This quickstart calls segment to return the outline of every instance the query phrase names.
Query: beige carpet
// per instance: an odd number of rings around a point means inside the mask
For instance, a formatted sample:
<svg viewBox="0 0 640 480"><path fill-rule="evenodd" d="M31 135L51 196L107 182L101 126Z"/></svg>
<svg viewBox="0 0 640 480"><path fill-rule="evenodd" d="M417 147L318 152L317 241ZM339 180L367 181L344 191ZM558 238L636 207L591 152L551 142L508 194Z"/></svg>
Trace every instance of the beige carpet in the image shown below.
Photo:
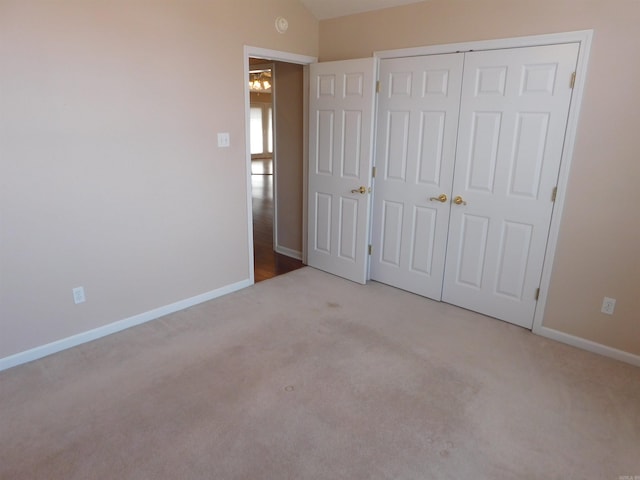
<svg viewBox="0 0 640 480"><path fill-rule="evenodd" d="M363 287L306 267L242 291L74 349L0 373L0 479L564 479L612 479L640 474L640 369L547 340L511 325L375 283Z"/></svg>

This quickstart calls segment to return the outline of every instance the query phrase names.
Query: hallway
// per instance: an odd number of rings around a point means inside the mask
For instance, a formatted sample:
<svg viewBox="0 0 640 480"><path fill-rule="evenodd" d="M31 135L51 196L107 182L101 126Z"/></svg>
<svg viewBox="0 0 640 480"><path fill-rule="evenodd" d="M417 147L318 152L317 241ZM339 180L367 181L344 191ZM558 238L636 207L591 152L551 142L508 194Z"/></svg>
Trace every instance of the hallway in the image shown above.
<svg viewBox="0 0 640 480"><path fill-rule="evenodd" d="M274 235L273 230L274 209L273 194L273 174L257 172L271 172L270 164L266 169L252 169L257 173L252 173L252 199L254 239L254 270L256 283L303 267L302 261L275 252L273 242Z"/></svg>

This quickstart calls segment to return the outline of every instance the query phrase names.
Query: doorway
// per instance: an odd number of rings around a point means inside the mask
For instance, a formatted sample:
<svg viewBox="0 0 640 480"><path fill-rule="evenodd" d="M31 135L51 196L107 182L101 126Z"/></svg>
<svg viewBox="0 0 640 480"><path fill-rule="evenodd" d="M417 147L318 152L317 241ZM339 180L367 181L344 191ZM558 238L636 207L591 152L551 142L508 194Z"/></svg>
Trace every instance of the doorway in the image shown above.
<svg viewBox="0 0 640 480"><path fill-rule="evenodd" d="M248 144L250 153L249 180L251 199L253 258L253 278L256 283L302 267L303 249L303 202L304 124L303 91L304 79L302 66L261 55L260 57L247 56L249 94L248 116Z"/></svg>

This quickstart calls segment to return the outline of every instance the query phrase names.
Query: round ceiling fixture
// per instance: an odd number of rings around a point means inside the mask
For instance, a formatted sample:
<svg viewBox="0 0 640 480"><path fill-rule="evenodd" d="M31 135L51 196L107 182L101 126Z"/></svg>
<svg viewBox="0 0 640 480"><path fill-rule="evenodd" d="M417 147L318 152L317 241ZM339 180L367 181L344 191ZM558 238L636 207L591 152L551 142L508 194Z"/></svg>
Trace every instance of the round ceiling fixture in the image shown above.
<svg viewBox="0 0 640 480"><path fill-rule="evenodd" d="M275 22L275 26L276 30L280 33L284 33L287 31L288 27L288 23L287 19L281 16L280 16L276 18Z"/></svg>

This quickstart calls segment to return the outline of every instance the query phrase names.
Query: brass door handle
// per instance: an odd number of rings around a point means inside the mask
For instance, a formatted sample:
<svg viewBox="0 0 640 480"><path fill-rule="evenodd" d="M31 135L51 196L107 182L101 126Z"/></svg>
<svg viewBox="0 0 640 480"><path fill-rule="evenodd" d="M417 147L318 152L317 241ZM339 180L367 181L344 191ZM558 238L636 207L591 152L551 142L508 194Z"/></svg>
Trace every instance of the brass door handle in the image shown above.
<svg viewBox="0 0 640 480"><path fill-rule="evenodd" d="M457 196L453 199L453 203L454 203L457 205L467 205L467 203L461 196Z"/></svg>
<svg viewBox="0 0 640 480"><path fill-rule="evenodd" d="M367 188L364 186L360 186L359 189L353 189L352 188L351 193L358 193L363 194L367 193Z"/></svg>
<svg viewBox="0 0 640 480"><path fill-rule="evenodd" d="M443 193L437 197L430 197L430 201L438 201L442 203L444 203L446 202L448 198L446 194Z"/></svg>

